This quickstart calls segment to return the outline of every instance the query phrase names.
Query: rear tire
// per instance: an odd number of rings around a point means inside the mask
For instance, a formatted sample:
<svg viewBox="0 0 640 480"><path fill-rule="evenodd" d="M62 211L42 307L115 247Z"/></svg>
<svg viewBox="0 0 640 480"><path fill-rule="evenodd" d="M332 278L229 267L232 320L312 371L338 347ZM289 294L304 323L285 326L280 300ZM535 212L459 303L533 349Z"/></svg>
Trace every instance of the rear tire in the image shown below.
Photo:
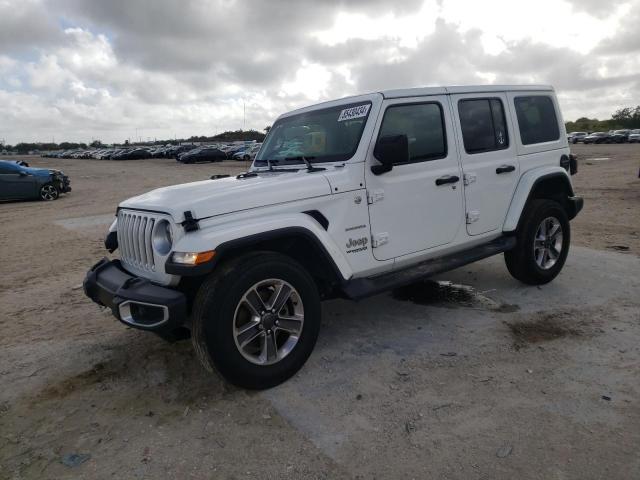
<svg viewBox="0 0 640 480"><path fill-rule="evenodd" d="M239 257L220 266L202 284L195 298L192 317L192 341L197 355L205 368L211 372L215 367L231 384L250 389L265 389L280 384L295 374L304 364L314 348L320 328L321 316L320 298L315 282L302 266L287 256L269 252L257 252ZM286 297L281 305L277 300Z"/></svg>
<svg viewBox="0 0 640 480"><path fill-rule="evenodd" d="M560 204L552 200L544 199L538 199L532 201L525 210L517 232L517 246L504 254L506 265L512 276L524 283L532 285L538 285L545 284L553 280L560 272L567 258L570 242L570 226L566 212Z"/></svg>

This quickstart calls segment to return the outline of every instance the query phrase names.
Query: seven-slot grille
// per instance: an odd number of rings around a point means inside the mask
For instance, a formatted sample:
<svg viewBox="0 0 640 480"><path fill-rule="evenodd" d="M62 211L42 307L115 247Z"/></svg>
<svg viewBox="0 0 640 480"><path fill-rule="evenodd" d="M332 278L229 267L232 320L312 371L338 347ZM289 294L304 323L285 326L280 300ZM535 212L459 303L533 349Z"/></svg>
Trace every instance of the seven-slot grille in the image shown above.
<svg viewBox="0 0 640 480"><path fill-rule="evenodd" d="M155 225L159 218L143 212L121 211L118 214L117 230L118 242L121 254L121 261L136 268L152 272L155 272L155 263L152 242L152 233Z"/></svg>

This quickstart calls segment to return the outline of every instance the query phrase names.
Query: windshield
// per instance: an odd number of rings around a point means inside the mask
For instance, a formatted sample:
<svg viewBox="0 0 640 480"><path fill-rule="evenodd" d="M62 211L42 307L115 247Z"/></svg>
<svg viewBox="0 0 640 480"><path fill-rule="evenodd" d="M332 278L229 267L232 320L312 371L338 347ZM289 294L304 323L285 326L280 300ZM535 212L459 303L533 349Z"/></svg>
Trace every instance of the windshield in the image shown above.
<svg viewBox="0 0 640 480"><path fill-rule="evenodd" d="M267 159L274 165L285 164L303 164L303 157L311 162L329 162L346 161L354 155L360 141L370 110L371 102L363 102L356 104L342 105L295 115L278 120L271 129L255 161L255 166L264 166L268 164Z"/></svg>

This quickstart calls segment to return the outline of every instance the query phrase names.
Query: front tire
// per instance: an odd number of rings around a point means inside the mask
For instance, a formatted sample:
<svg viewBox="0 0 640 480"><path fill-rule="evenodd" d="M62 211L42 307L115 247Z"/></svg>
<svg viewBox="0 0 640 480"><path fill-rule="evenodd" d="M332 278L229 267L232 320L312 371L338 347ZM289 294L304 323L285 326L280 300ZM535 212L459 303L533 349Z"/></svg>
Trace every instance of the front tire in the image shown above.
<svg viewBox="0 0 640 480"><path fill-rule="evenodd" d="M277 253L257 252L242 256L218 267L202 284L195 298L192 319L192 339L196 353L205 368L211 372L215 367L231 384L250 389L265 389L280 384L295 374L304 364L314 348L319 331L321 319L320 297L315 282L303 267L291 258Z"/></svg>
<svg viewBox="0 0 640 480"><path fill-rule="evenodd" d="M539 199L532 201L525 211L517 232L517 244L515 248L505 253L505 261L508 269L512 276L524 283L532 285L538 285L545 284L553 280L560 272L567 258L570 242L570 224L564 208L557 202L546 199Z"/></svg>
<svg viewBox="0 0 640 480"><path fill-rule="evenodd" d="M41 200L46 201L51 201L55 200L59 198L59 191L57 187L51 183L47 183L40 188L39 195Z"/></svg>

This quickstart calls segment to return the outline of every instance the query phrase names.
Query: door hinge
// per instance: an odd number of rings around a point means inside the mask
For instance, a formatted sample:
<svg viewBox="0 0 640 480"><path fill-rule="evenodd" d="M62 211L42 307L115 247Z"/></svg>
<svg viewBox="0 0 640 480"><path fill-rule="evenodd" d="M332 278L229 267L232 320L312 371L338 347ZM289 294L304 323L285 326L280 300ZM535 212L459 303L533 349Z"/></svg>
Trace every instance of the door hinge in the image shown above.
<svg viewBox="0 0 640 480"><path fill-rule="evenodd" d="M466 223L469 224L476 222L479 218L480 216L480 212L478 211L471 211L466 213Z"/></svg>
<svg viewBox="0 0 640 480"><path fill-rule="evenodd" d="M384 191L382 190L376 190L372 191L368 191L367 194L367 198L368 204L372 204L382 200L384 199Z"/></svg>
<svg viewBox="0 0 640 480"><path fill-rule="evenodd" d="M463 176L463 181L465 186L475 182L477 179L477 178L476 174L472 173L465 173Z"/></svg>
<svg viewBox="0 0 640 480"><path fill-rule="evenodd" d="M376 234L372 236L372 247L375 248L379 247L389 242L389 233L386 232L382 233Z"/></svg>

